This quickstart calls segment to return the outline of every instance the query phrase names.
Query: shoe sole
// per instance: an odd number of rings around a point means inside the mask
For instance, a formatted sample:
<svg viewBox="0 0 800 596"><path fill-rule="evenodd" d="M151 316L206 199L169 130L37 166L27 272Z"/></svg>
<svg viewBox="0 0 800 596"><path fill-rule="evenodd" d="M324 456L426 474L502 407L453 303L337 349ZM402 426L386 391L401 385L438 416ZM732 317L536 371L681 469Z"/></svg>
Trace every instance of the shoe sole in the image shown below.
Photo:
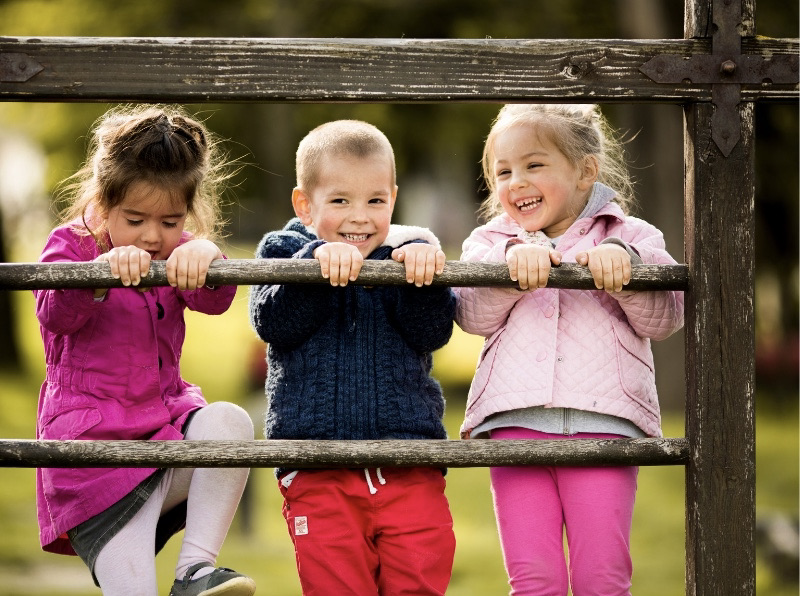
<svg viewBox="0 0 800 596"><path fill-rule="evenodd" d="M256 590L256 584L250 577L238 577L230 580L222 584L199 593L198 596L252 596Z"/></svg>

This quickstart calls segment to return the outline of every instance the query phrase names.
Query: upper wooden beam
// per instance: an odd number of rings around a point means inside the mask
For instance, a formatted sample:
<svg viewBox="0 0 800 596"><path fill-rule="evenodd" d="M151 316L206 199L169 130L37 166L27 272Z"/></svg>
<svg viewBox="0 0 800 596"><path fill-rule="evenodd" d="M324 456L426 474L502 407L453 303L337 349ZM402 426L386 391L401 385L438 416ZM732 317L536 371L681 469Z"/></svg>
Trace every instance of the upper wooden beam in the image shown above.
<svg viewBox="0 0 800 596"><path fill-rule="evenodd" d="M532 101L573 102L678 102L711 100L712 84L687 82L656 83L639 69L657 55L691 56L711 54L710 39L650 40L434 40L406 39L150 38L0 37L0 101L17 101L250 102L493 102ZM765 58L799 53L800 42L796 39L745 38L742 53ZM742 101L797 99L799 85L761 82L742 85Z"/></svg>

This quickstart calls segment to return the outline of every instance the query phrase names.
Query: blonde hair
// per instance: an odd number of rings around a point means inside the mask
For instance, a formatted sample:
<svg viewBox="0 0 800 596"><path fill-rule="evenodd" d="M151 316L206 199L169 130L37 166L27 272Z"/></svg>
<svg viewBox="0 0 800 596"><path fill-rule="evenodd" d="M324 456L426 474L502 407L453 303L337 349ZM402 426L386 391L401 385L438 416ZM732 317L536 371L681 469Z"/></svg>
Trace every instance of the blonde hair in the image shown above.
<svg viewBox="0 0 800 596"><path fill-rule="evenodd" d="M478 210L483 218L488 219L503 212L496 190L494 166L494 143L499 134L516 125L527 125L536 127L537 133L542 134L576 167L580 167L588 156L592 156L597 160L598 172L598 181L612 188L617 194L614 200L627 214L634 207L633 182L626 164L626 156L623 144L595 104L506 104L499 112L486 139L482 159L483 176L490 194Z"/></svg>
<svg viewBox="0 0 800 596"><path fill-rule="evenodd" d="M105 214L121 203L132 185L142 182L169 191L174 200L185 201L188 213L186 229L198 237L216 240L223 224L220 211L221 187L233 174L220 151L219 142L203 125L177 106L120 106L109 111L96 121L92 129L87 160L78 172L63 182L58 198L67 204L62 213L62 224L81 217L87 231L103 250L107 250Z"/></svg>
<svg viewBox="0 0 800 596"><path fill-rule="evenodd" d="M297 187L308 193L312 193L319 183L320 169L323 158L327 156L339 156L343 155L361 158L376 155L385 155L390 163L392 185L396 185L396 175L394 154L391 144L385 135L376 127L366 122L355 120L336 120L318 126L308 133L300 142L296 154L296 169Z"/></svg>

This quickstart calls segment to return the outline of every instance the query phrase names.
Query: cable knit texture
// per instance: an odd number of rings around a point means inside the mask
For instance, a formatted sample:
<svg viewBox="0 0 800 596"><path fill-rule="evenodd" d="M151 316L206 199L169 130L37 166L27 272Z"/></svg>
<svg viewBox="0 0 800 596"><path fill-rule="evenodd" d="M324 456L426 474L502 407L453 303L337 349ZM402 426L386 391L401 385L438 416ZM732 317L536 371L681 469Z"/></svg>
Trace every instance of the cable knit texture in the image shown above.
<svg viewBox="0 0 800 596"><path fill-rule="evenodd" d="M442 423L444 400L439 383L431 377L432 352L446 344L452 333L456 297L448 286L384 286L368 287L350 284L343 288L322 284L254 285L250 299L251 322L258 335L268 343L267 409L264 436L273 439L439 439L447 437ZM281 231L267 233L258 246L256 258L313 258L313 250L324 243L295 217ZM427 230L392 225L386 242L367 258L375 260L389 260L393 249L407 243L413 237L415 241L436 240Z"/></svg>
<svg viewBox="0 0 800 596"><path fill-rule="evenodd" d="M660 418L650 341L664 339L683 326L683 292L623 292L612 295L603 291L543 289L527 292L503 288L465 288L455 288L458 299L457 322L465 331L486 337L469 395L462 436L468 437L476 426L495 413L536 406L574 408L628 419L650 436L661 436ZM666 250L661 232L645 221L625 215L615 203L608 203L594 215L576 220L558 242L556 249L563 254L562 262L575 262L576 253L590 249L610 237L623 241L647 264L675 264ZM505 213L475 230L464 243L461 260L475 262L505 262L505 250L509 240L523 238L524 230Z"/></svg>

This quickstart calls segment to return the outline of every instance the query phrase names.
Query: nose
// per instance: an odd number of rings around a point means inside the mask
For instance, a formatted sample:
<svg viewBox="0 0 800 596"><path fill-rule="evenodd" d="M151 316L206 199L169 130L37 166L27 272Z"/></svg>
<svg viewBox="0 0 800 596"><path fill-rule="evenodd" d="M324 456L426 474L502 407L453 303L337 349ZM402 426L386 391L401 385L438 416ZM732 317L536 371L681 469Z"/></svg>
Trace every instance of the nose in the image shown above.
<svg viewBox="0 0 800 596"><path fill-rule="evenodd" d="M527 185L527 180L523 174L523 173L518 170L512 170L509 185L512 189L516 189L521 188Z"/></svg>
<svg viewBox="0 0 800 596"><path fill-rule="evenodd" d="M142 242L147 245L155 245L159 243L161 239L161 232L158 224L156 223L147 222L143 224L143 228L140 237Z"/></svg>
<svg viewBox="0 0 800 596"><path fill-rule="evenodd" d="M350 214L350 220L353 222L360 223L367 222L368 220L367 208L363 206L358 205L354 205L351 209Z"/></svg>

